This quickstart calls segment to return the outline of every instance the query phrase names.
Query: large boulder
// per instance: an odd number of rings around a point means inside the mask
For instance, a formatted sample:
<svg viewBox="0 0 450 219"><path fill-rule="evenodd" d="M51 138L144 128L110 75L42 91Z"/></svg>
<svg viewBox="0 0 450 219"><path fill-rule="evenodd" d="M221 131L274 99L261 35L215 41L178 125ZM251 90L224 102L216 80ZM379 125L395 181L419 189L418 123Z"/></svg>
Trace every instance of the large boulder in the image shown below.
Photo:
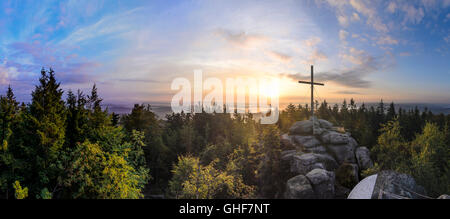
<svg viewBox="0 0 450 219"><path fill-rule="evenodd" d="M417 184L412 176L406 174L402 174L394 171L382 171L378 173L378 174L372 195L372 199L422 199L426 198L426 194L425 189L421 186Z"/></svg>
<svg viewBox="0 0 450 219"><path fill-rule="evenodd" d="M356 159L361 171L368 169L373 167L373 162L370 157L370 152L368 148L366 147L358 147L355 152Z"/></svg>
<svg viewBox="0 0 450 219"><path fill-rule="evenodd" d="M335 171L336 175L336 180L339 184L348 188L352 188L359 183L359 176L358 165L349 163L344 163Z"/></svg>
<svg viewBox="0 0 450 219"><path fill-rule="evenodd" d="M320 136L323 143L328 144L348 144L350 141L351 137L347 134L340 133L335 131L328 131L326 132L325 132Z"/></svg>
<svg viewBox="0 0 450 219"><path fill-rule="evenodd" d="M286 184L285 198L290 199L312 199L316 198L314 191L308 179L303 175L298 175L288 180Z"/></svg>
<svg viewBox="0 0 450 219"><path fill-rule="evenodd" d="M325 132L333 129L333 124L325 120L321 119L313 118L315 119L306 120L297 122L293 124L288 132L292 135L312 135L314 130L314 135L320 135Z"/></svg>
<svg viewBox="0 0 450 219"><path fill-rule="evenodd" d="M356 163L355 152L355 146L351 144L348 144L344 145L328 145L327 147L328 149L339 164L341 164L345 162L352 163Z"/></svg>
<svg viewBox="0 0 450 219"><path fill-rule="evenodd" d="M320 119L318 119L319 124L321 128L326 129L330 129L330 131L333 127L333 124L330 122L326 120Z"/></svg>
<svg viewBox="0 0 450 219"><path fill-rule="evenodd" d="M281 155L281 160L282 160L286 161L291 162L294 156L297 155L299 156L303 154L303 153L296 150L286 150L288 151L283 151L279 154Z"/></svg>
<svg viewBox="0 0 450 219"><path fill-rule="evenodd" d="M305 174L316 168L325 169L330 171L335 170L338 166L337 162L330 156L325 154L306 153L299 156L298 155L294 155L292 160L291 163L291 167L290 171L297 174Z"/></svg>
<svg viewBox="0 0 450 219"><path fill-rule="evenodd" d="M290 136L287 134L283 134L280 139L281 139L281 143L284 147L285 148L295 148L295 144L292 140L292 136Z"/></svg>
<svg viewBox="0 0 450 219"><path fill-rule="evenodd" d="M326 147L321 145L317 146L309 148L304 148L303 151L307 153L325 154L327 153Z"/></svg>
<svg viewBox="0 0 450 219"><path fill-rule="evenodd" d="M334 198L335 194L335 176L334 172L325 170L323 169L315 169L311 171L305 176L309 179L310 183L311 181L312 186L317 198L322 199L330 199Z"/></svg>
<svg viewBox="0 0 450 219"><path fill-rule="evenodd" d="M293 135L294 142L295 142L301 146L306 149L312 148L320 145L321 143L316 137L312 136L303 136L295 135L294 137Z"/></svg>
<svg viewBox="0 0 450 219"><path fill-rule="evenodd" d="M302 120L304 121L299 121L294 123L289 130L289 134L292 135L307 135L312 134L313 122L310 120Z"/></svg>

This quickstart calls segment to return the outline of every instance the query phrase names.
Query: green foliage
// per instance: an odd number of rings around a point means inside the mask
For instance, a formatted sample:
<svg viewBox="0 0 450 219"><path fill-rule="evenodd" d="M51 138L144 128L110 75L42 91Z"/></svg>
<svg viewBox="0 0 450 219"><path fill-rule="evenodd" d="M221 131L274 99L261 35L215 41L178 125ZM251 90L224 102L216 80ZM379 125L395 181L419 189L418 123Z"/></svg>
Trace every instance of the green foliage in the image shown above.
<svg viewBox="0 0 450 219"><path fill-rule="evenodd" d="M376 170L391 169L412 175L416 179L419 184L424 186L430 195L438 197L440 194L449 193L450 189L450 174L449 170L450 154L449 146L446 143L445 131L441 131L437 125L433 123L426 123L423 129L422 133L418 134L414 140L409 142L402 139L400 132L401 128L397 120L393 120L384 125L380 131L382 132L378 140L378 145L372 149L376 156L377 165L363 174L367 175L376 171Z"/></svg>
<svg viewBox="0 0 450 219"><path fill-rule="evenodd" d="M52 199L52 193L47 190L49 189L45 188L43 190L42 188L40 195L36 195L38 196L35 198L40 199Z"/></svg>
<svg viewBox="0 0 450 219"><path fill-rule="evenodd" d="M73 160L72 166L68 171L68 175L64 182L64 186L71 191L73 198L99 198L103 199L128 198L142 198L141 190L145 181L148 176L144 173L136 171L124 158L115 153L110 153L103 151L99 145L88 142L84 142L83 144L79 144L76 149L72 152L71 156Z"/></svg>
<svg viewBox="0 0 450 219"><path fill-rule="evenodd" d="M238 176L230 174L226 171L221 171L215 168L215 161L205 166L200 164L198 158L188 156L186 157L179 157L179 162L174 168L173 173L174 175L172 179L169 183L171 191L175 196L177 198L190 198L201 199L224 198L249 198L253 196L254 192L254 187L244 184L242 178Z"/></svg>
<svg viewBox="0 0 450 219"><path fill-rule="evenodd" d="M409 143L404 141L400 133L401 128L398 120L392 120L385 124L383 124L380 130L381 134L378 138L378 145L373 148L372 153L376 160L383 161L379 163L381 169L389 169L398 171L406 168L411 165L411 147Z"/></svg>
<svg viewBox="0 0 450 219"><path fill-rule="evenodd" d="M28 188L26 187L22 188L19 181L15 181L15 184L14 182L13 187L15 191L15 198L18 199L24 199L28 197Z"/></svg>
<svg viewBox="0 0 450 219"><path fill-rule="evenodd" d="M361 177L363 178L376 174L381 171L381 169L379 165L377 164L379 163L375 163L373 167L367 169L361 172Z"/></svg>
<svg viewBox="0 0 450 219"><path fill-rule="evenodd" d="M52 69L48 71L42 69L38 85L32 93L32 102L28 105L20 105L16 102L11 88L9 88L5 97L0 96L0 196L7 198L11 198L14 190L17 198L25 198L28 194L32 197L40 199L61 198L142 198L142 188L147 184L150 177L144 150L147 143L143 141L145 133L133 131L129 135L121 126L113 125L107 111L101 109L101 102L95 85L87 99L80 90L76 96L69 90L66 104L62 99L63 93ZM19 181L30 187L21 189Z"/></svg>
<svg viewBox="0 0 450 219"><path fill-rule="evenodd" d="M414 149L412 157L412 165L409 171L417 180L420 184L426 187L428 192L435 196L450 192L450 152L449 145L446 144L445 139L445 133L438 128L436 124L431 123L427 123L424 128L422 134L418 135L412 143L413 149Z"/></svg>
<svg viewBox="0 0 450 219"><path fill-rule="evenodd" d="M155 114L151 111L151 107L148 105L142 105L136 104L130 114L123 116L121 121L127 133L129 139L133 142L143 145L149 145L139 152L141 157L146 159L146 164L141 162L139 163L150 168L153 176L150 182L152 186L153 191L161 193L167 186L167 181L169 180L170 170L172 164L176 158L163 141L163 129L161 123L157 118Z"/></svg>
<svg viewBox="0 0 450 219"><path fill-rule="evenodd" d="M259 182L259 186L260 192L263 197L273 198L277 198L282 190L282 186L285 178L283 172L281 164L281 154L280 132L276 125L269 125L264 127L263 132L261 137L262 147L262 152L264 155L260 163L258 171L257 176Z"/></svg>
<svg viewBox="0 0 450 219"><path fill-rule="evenodd" d="M183 194L183 183L189 179L189 177L196 167L198 170L199 163L199 159L191 156L180 156L177 163L172 170L173 176L169 183L169 189L172 195L176 198L181 198Z"/></svg>

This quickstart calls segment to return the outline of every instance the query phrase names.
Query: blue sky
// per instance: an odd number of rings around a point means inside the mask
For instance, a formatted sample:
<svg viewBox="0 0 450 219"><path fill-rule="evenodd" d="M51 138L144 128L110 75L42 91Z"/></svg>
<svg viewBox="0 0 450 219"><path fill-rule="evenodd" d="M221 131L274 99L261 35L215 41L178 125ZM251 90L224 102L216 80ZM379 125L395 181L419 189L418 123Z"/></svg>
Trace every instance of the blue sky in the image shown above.
<svg viewBox="0 0 450 219"><path fill-rule="evenodd" d="M206 78L212 76L221 78L242 76L255 77L282 77L281 99L285 102L302 102L308 99L307 87L300 86L294 81L308 77L309 64L315 64L316 79L326 83L325 87L317 88L320 97L331 102L353 97L360 102L376 101L382 98L386 101L413 102L450 103L450 0L404 0L382 1L348 0L260 1L187 1L124 1L114 0L22 1L5 0L0 2L0 86L4 91L10 83L21 101L29 101L30 93L37 81L41 67L53 67L64 89L78 89L87 90L95 82L99 87L102 96L108 103L159 102L169 102L175 91L170 90L171 81L177 77L192 78L194 69L202 69Z"/></svg>

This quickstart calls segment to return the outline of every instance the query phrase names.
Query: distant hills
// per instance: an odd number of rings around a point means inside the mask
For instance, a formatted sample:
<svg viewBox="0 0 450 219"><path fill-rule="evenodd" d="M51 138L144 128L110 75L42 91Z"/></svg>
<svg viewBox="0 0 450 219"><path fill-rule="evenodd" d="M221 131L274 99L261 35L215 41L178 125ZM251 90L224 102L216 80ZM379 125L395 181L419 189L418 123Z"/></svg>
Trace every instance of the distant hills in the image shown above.
<svg viewBox="0 0 450 219"><path fill-rule="evenodd" d="M400 107L405 110L413 109L417 106L420 111L422 111L426 108L435 114L439 114L442 113L446 115L450 115L450 104L438 104L416 103L400 103L395 105L397 111ZM125 114L130 113L132 108L134 104L126 104L108 103L103 106L108 108L109 112L113 112L119 114ZM172 112L169 104L159 103L149 103L151 106L153 111L161 118L165 118L165 115ZM378 103L366 103L366 107L374 106L374 107L378 106ZM389 107L389 103L385 103L385 107ZM331 106L335 104L330 104Z"/></svg>

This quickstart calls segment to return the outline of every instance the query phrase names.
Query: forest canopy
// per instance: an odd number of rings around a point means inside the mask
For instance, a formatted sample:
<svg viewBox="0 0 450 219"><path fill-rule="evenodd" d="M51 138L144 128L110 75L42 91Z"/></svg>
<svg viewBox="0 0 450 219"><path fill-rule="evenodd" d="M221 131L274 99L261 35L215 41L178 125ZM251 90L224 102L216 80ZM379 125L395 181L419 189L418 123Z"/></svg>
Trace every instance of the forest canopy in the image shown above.
<svg viewBox="0 0 450 219"><path fill-rule="evenodd" d="M281 134L286 133L295 121L309 119L310 111L308 105L289 105L281 112L279 122L273 125L260 125L251 114L168 113L164 118L158 118L149 105L135 104L131 112L123 115L108 112L103 106L95 83L89 93L67 91L65 99L54 71L42 69L38 84L31 94L31 103L18 103L11 87L0 98L0 198L11 199L61 199L84 198L102 199L169 198L282 198L285 181L291 177L281 159L281 152L288 149L279 142ZM381 170L394 170L413 175L422 186L433 196L450 192L449 164L450 156L450 116L441 114L436 115L428 110L410 109L397 109L393 102L387 106L381 101L377 107L356 104L353 100L331 106L325 101L317 105L317 116L342 127L354 137L358 143L370 149L375 166L363 174L368 175Z"/></svg>

